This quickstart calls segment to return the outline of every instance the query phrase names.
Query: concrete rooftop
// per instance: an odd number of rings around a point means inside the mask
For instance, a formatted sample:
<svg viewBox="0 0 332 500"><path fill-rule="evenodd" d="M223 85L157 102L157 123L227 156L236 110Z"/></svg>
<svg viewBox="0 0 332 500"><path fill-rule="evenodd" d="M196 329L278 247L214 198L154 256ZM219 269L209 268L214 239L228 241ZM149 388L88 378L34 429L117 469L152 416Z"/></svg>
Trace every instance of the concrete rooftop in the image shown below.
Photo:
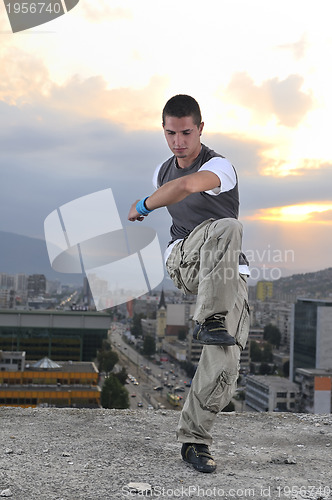
<svg viewBox="0 0 332 500"><path fill-rule="evenodd" d="M219 467L214 474L198 473L183 462L179 455L180 446L175 439L175 430L179 415L177 411L81 409L17 408L0 407L0 496L20 500L101 500L129 498L176 498L271 499L276 500L280 498L325 500L332 498L332 476L331 459L332 437L332 415L316 415L281 413L219 413L214 429L214 441L211 450ZM129 483L148 483L134 492Z"/></svg>

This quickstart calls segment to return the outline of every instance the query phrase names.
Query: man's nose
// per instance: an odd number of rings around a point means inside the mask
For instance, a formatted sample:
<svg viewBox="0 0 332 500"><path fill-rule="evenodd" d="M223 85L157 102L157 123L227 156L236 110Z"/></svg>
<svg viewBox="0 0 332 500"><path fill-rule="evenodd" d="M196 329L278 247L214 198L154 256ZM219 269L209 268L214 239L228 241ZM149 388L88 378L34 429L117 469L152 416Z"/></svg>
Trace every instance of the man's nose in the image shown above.
<svg viewBox="0 0 332 500"><path fill-rule="evenodd" d="M175 146L178 147L182 145L183 143L183 138L182 134L178 133L176 133L174 139Z"/></svg>

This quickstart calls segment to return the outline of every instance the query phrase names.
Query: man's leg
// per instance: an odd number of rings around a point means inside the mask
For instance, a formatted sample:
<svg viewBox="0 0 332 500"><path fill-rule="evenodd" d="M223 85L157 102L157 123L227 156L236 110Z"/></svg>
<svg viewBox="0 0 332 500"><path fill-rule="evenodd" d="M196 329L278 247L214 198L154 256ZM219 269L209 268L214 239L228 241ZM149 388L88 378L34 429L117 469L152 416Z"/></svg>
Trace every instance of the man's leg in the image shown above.
<svg viewBox="0 0 332 500"><path fill-rule="evenodd" d="M236 381L238 377L238 371L240 355L240 349L238 345L229 347L213 346L204 346L202 352L198 367L194 376L190 390L182 410L177 430L177 437L179 442L186 443L199 443L209 445L213 442L210 432L218 412L222 410L229 403L236 388Z"/></svg>
<svg viewBox="0 0 332 500"><path fill-rule="evenodd" d="M239 362L241 351L245 347L249 331L249 314L246 276L240 275L234 307L228 314L226 322L227 328L237 341L238 345L228 347L214 346L204 346L202 352L200 360L181 414L177 432L179 442L188 442L210 444L212 440L210 432L216 416L229 402L236 388L236 381L238 377Z"/></svg>
<svg viewBox="0 0 332 500"><path fill-rule="evenodd" d="M242 232L242 225L234 219L225 219L218 221L209 220L197 227L185 240L174 247L166 267L176 286L186 292L198 294L195 319L202 322L210 315L218 313L224 314L227 330L240 344L229 347L223 346L205 346L188 396L182 411L177 431L178 440L183 443L198 443L192 446L205 446L212 441L210 432L217 413L228 404L236 387L241 349L245 344L248 333L249 321L246 279L238 273L238 259L241 246ZM181 455L199 470L211 473L215 465L206 470L209 461L206 453L190 447ZM206 468L199 469L202 464Z"/></svg>
<svg viewBox="0 0 332 500"><path fill-rule="evenodd" d="M233 309L237 295L239 274L239 258L242 240L242 225L237 219L222 219L214 221L208 226L203 243L200 249L200 261L199 282L197 292L197 299L195 313L193 319L199 323L203 323L205 319L216 314L220 314L226 317L229 312Z"/></svg>

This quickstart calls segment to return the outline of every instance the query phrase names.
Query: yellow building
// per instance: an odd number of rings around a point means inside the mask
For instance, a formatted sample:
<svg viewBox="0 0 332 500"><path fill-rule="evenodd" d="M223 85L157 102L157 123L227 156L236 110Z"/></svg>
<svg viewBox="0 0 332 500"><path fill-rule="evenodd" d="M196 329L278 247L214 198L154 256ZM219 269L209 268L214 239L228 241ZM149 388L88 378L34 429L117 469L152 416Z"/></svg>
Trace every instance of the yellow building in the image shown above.
<svg viewBox="0 0 332 500"><path fill-rule="evenodd" d="M256 292L256 296L257 300L264 301L273 297L273 282L271 281L259 281L258 283L257 281Z"/></svg>
<svg viewBox="0 0 332 500"><path fill-rule="evenodd" d="M100 395L101 391L98 385L99 373L93 362L54 362L47 358L44 358L36 363L28 364L24 363L20 370L6 370L0 371L0 406L8 406L31 407L44 406L67 407L87 407L91 408L100 407Z"/></svg>

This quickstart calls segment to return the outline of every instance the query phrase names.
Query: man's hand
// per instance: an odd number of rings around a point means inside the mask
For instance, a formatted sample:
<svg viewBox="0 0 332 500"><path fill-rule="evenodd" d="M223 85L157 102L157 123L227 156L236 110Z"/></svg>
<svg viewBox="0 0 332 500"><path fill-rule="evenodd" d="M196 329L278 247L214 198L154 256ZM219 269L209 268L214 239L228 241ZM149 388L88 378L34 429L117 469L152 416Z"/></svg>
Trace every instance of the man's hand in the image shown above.
<svg viewBox="0 0 332 500"><path fill-rule="evenodd" d="M136 204L137 204L139 200L136 200L132 205L129 212L128 216L128 220L133 222L137 220L139 221L143 221L144 220L144 216L143 216L137 212L136 208Z"/></svg>

